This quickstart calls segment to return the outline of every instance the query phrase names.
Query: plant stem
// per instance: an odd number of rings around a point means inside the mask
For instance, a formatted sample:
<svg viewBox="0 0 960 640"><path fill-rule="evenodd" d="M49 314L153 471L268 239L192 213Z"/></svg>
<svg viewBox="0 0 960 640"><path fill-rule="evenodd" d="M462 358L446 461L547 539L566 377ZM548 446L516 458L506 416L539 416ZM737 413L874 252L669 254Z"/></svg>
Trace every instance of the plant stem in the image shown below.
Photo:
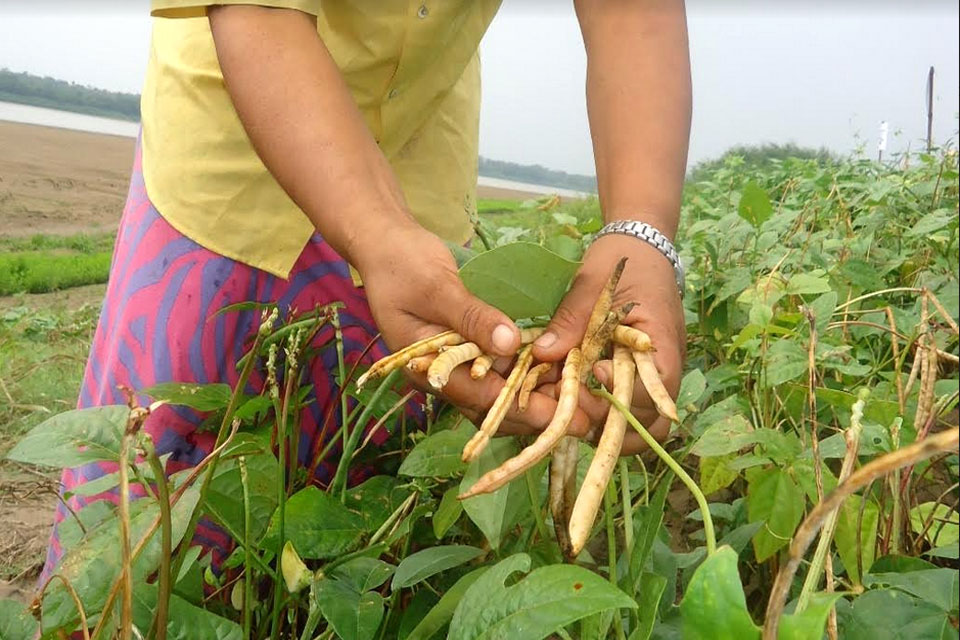
<svg viewBox="0 0 960 640"><path fill-rule="evenodd" d="M803 584L796 607L796 612L800 613L805 610L813 593L819 587L820 575L824 568L824 563L830 549L838 517L838 510L834 510L826 517L815 552ZM857 458L862 428L862 417L867 393L863 390L852 408L851 425L845 434L846 452L838 479L840 483L844 482L851 474ZM828 580L828 591L832 591L832 581Z"/></svg>
<svg viewBox="0 0 960 640"><path fill-rule="evenodd" d="M704 529L708 557L716 552L716 538L713 522L705 496L699 487L680 465L658 443L623 404L603 388L600 388L591 392L606 399L625 416L628 422L640 435L645 442L677 476L687 487L691 492L697 503L703 515Z"/></svg>
<svg viewBox="0 0 960 640"><path fill-rule="evenodd" d="M350 432L349 437L340 458L333 481L330 486L329 492L335 495L339 494L341 501L345 501L346 497L347 474L355 451L365 425L369 420L371 414L384 393L391 388L400 375L400 370L392 372L383 379L365 407Z"/></svg>
<svg viewBox="0 0 960 640"><path fill-rule="evenodd" d="M133 594L130 530L129 460L132 443L136 433L136 419L134 415L137 410L132 408L121 443L119 458L119 513L121 562L120 577L122 591L121 598L121 622L118 637L122 640L129 640L132 636L133 615L132 606L132 592Z"/></svg>
<svg viewBox="0 0 960 640"><path fill-rule="evenodd" d="M545 541L550 540L549 533L544 520L537 498L537 491L531 474L531 470L527 470L524 474L525 481L532 510L534 515L536 525L536 529L541 538Z"/></svg>
<svg viewBox="0 0 960 640"><path fill-rule="evenodd" d="M161 544L160 566L158 572L158 590L156 610L153 622L156 640L165 640L167 632L167 626L170 594L172 589L170 569L172 550L172 533L171 512L169 498L169 489L163 465L151 446L147 454L147 459L156 480L157 498L160 514Z"/></svg>
<svg viewBox="0 0 960 640"><path fill-rule="evenodd" d="M61 574L57 573L52 575L47 579L39 590L35 600L42 604L46 590L54 579L60 580L71 597L77 609L80 620L80 627L82 631L83 640L90 640L90 635L88 626L86 613L84 609L83 604L71 583ZM41 631L43 626L43 607L39 606L38 620Z"/></svg>
<svg viewBox="0 0 960 640"><path fill-rule="evenodd" d="M911 445L875 459L854 472L845 482L841 483L814 508L796 531L789 549L789 556L777 576L768 602L762 640L777 640L779 623L792 582L806 550L829 513L838 508L848 496L873 481L897 469L929 458L944 451L955 451L960 441L960 429L955 427L926 438Z"/></svg>
<svg viewBox="0 0 960 640"><path fill-rule="evenodd" d="M252 525L252 518L250 508L249 485L248 471L245 456L239 456L238 463L242 488L244 515L244 523L243 540L245 557L244 562L243 625L243 640L250 640L251 636L253 593L254 574L252 557L253 555L250 540Z"/></svg>
<svg viewBox="0 0 960 640"><path fill-rule="evenodd" d="M339 378L344 389L347 383L343 344L343 337L342 328L338 311L334 309L331 315L331 322L335 331L335 338ZM348 415L348 398L346 393L340 393L340 404L341 424L345 423ZM347 440L347 431L343 430L342 436L344 449L346 448Z"/></svg>
<svg viewBox="0 0 960 640"><path fill-rule="evenodd" d="M633 529L632 506L627 462L624 458L619 461L622 506L624 521L624 530L625 546L624 553L627 566L631 566L631 560L633 544Z"/></svg>
<svg viewBox="0 0 960 640"><path fill-rule="evenodd" d="M608 551L608 564L609 580L614 587L618 588L617 569L616 537L613 513L616 500L616 491L614 483L608 483L604 495L604 505ZM619 609L614 609L612 613L614 627L618 640L626 640Z"/></svg>
<svg viewBox="0 0 960 640"><path fill-rule="evenodd" d="M287 467L287 423L290 412L290 402L295 381L299 378L295 363L290 365L287 370L285 389L281 407L281 411L277 421L278 469L278 538L276 556L278 563L282 556L285 539L285 514ZM281 620L280 614L283 592L280 582L274 582L274 596L272 610L272 627L271 638L275 640L279 638ZM296 460L292 460L292 465L296 466Z"/></svg>

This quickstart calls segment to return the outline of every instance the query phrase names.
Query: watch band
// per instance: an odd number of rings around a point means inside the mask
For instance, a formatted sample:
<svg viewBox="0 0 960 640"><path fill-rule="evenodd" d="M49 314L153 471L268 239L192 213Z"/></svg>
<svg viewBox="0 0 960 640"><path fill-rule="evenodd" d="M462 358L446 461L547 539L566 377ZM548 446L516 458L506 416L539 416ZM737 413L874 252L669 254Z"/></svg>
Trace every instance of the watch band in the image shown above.
<svg viewBox="0 0 960 640"><path fill-rule="evenodd" d="M670 240L656 228L645 222L630 220L619 220L606 225L597 233L596 238L611 234L619 234L631 236L641 240L654 247L670 262L674 269L676 281L680 296L683 297L685 290L685 271L676 249Z"/></svg>

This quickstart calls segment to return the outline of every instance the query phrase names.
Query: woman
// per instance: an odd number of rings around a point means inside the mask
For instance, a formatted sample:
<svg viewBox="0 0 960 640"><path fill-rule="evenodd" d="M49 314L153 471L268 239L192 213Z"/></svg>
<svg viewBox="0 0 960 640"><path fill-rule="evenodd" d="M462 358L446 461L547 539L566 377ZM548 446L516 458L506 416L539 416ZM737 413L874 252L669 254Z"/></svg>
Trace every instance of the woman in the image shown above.
<svg viewBox="0 0 960 640"><path fill-rule="evenodd" d="M119 384L138 389L162 382L236 382L235 363L258 321L252 311L211 317L217 309L234 302L257 300L303 310L336 300L343 301L347 360L356 360L362 347L380 332L372 357L451 327L490 353L507 357L519 347L519 332L508 317L466 292L443 240L464 244L471 238L470 215L475 212L479 87L478 43L498 7L498 0L369 3L365 1L276 0L212 3L201 0L153 0L154 32L142 104L142 132L106 296L80 396L80 407L122 403ZM573 286L533 352L538 360L558 361L580 340L593 300L619 257L629 257L619 296L642 303L628 320L651 334L658 346L657 363L671 393L677 393L683 353L683 315L672 263L660 252L676 230L689 131L690 89L684 9L680 0L625 1L581 0L576 5L588 57L587 95L602 210L607 221L642 220L666 235L653 243L614 230L591 245ZM212 435L195 431L201 416L164 406L146 424L161 454L170 453L168 473L198 463L211 449ZM303 417L302 463L316 450L317 426L335 394L332 359L326 357L311 370L316 398ZM504 381L496 374L475 382L458 370L445 389L445 397L473 418L488 408ZM527 412L509 414L502 433L531 433L546 426L556 406L549 383L532 396ZM604 404L585 392L570 432L583 436L603 418ZM636 413L659 434L666 432L640 387L634 401ZM101 465L64 472L65 490L110 471ZM199 529L198 542L221 551L227 539L210 525ZM55 529L45 569L49 574L61 554ZM624 453L639 451L639 440L627 438ZM610 366L601 362L595 373L604 382ZM319 467L317 482L329 480L329 468ZM73 497L71 508L81 508L86 501Z"/></svg>

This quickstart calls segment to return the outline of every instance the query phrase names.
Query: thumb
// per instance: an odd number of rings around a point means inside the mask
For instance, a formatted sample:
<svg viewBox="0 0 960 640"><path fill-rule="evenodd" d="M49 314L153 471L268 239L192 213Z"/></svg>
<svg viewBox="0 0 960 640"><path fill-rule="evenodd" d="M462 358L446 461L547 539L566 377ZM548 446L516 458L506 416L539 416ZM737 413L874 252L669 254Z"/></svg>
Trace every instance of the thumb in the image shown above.
<svg viewBox="0 0 960 640"><path fill-rule="evenodd" d="M520 347L520 331L510 318L502 312L469 293L463 285L457 285L442 298L445 302L440 310L440 314L445 324L456 331L466 339L477 344L484 353L499 356L514 356Z"/></svg>
<svg viewBox="0 0 960 640"><path fill-rule="evenodd" d="M561 360L575 346L580 344L595 302L603 283L594 284L578 277L554 314L545 332L534 342L534 357L538 360L551 362Z"/></svg>

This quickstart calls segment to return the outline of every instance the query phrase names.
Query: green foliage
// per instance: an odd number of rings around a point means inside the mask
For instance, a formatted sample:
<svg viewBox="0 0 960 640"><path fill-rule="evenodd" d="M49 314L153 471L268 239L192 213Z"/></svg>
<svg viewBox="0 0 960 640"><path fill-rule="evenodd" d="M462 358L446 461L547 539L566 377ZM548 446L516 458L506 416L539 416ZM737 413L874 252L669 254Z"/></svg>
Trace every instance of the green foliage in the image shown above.
<svg viewBox="0 0 960 640"><path fill-rule="evenodd" d="M0 100L77 112L93 115L138 121L140 116L140 95L103 90L52 78L38 76L24 72L18 74L3 67L0 71Z"/></svg>
<svg viewBox="0 0 960 640"><path fill-rule="evenodd" d="M267 395L253 398L219 385L168 385L145 391L168 402L198 407L220 417L228 404L241 405L240 429L209 476L195 483L174 510L174 539L183 535L185 517L195 512L222 524L237 543L251 542L233 553L219 574L197 550L187 551L174 588L169 636L207 629L235 638L236 625L247 625L250 637L305 637L450 639L471 638L757 638L772 580L803 515L835 486L858 389L868 388L857 455L859 466L915 439L919 383L905 389L922 330L947 354L957 354L957 338L942 315L923 323L919 287L932 291L952 318L960 316L957 276L957 155L914 156L903 170L855 160L775 159L751 165L733 156L703 172L686 189L680 249L689 271L685 305L688 357L669 449L684 471L700 478L720 549L707 555L702 513L663 463L651 457L631 458L613 480L617 500L599 514L593 537L574 564L561 563L546 502L545 462L492 494L457 500L482 474L519 452L525 438L495 438L477 461L463 464L460 450L476 429L456 413L434 403L426 434L397 421L386 425L387 443L361 451L380 465L380 474L342 492L308 484L301 471L282 472L277 462L276 409ZM780 639L820 640L831 606L837 608L841 638L938 638L955 636L959 583L948 558L957 556L957 514L949 490L958 480L957 456L917 465L905 492L889 480L878 481L841 505L830 550L838 593L811 593L806 610L780 619ZM478 224L493 248L464 250L464 278L479 295L520 318L550 314L601 221L596 200L573 203L538 202L491 206ZM60 413L31 432L12 452L14 459L46 465L117 459L126 409ZM94 620L118 569L116 508L97 502L63 526L67 558L61 564ZM67 329L62 318L13 309L0 316L0 334L40 343ZM135 618L141 629L154 608L158 542L156 532L136 565ZM310 591L287 592L274 556L285 541L294 545L312 582ZM253 588L249 618L203 595L202 581L240 596L232 579L240 574ZM72 601L55 584L47 594L46 628L72 631L77 619ZM398 388L359 391L348 381L346 395L379 417L406 391ZM957 369L945 356L934 391L945 415L956 407ZM155 499L135 501L132 526L136 542L157 515ZM2 604L4 632L26 620L13 606ZM892 540L894 494L903 509L899 544ZM134 483L153 483L149 465L131 463ZM109 476L77 492L110 490L118 480ZM287 324L268 339L284 346L292 333ZM796 598L809 565L805 561L789 593ZM896 324L897 356L891 345L890 316ZM819 464L812 449L812 429L819 435ZM285 500L282 541L278 504ZM186 477L177 473L169 482L175 489ZM586 444L579 476L590 458ZM88 341L89 321L78 334Z"/></svg>
<svg viewBox="0 0 960 640"><path fill-rule="evenodd" d="M0 295L7 295L20 292L35 293L45 293L90 284L103 283L107 281L112 253L104 252L86 254L82 253L61 254L49 252L16 252L14 253L0 253Z"/></svg>

